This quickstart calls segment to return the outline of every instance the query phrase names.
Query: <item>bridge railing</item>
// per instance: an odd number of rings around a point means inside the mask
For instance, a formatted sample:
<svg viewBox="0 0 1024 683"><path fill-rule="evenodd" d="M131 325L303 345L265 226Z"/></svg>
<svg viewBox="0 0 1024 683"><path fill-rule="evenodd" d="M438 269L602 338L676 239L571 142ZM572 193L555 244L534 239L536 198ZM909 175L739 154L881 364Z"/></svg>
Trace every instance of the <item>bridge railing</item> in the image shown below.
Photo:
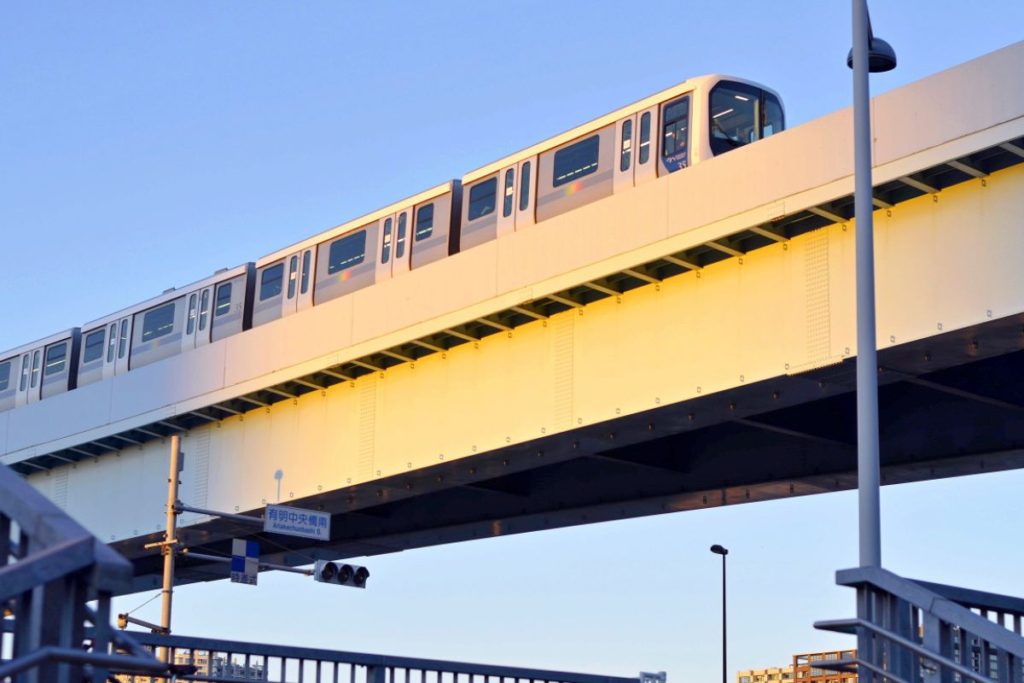
<svg viewBox="0 0 1024 683"><path fill-rule="evenodd" d="M131 632L136 641L152 649L167 648L179 670L192 666L196 671L177 676L177 681L200 681L212 683L255 681L318 683L643 683L666 683L665 673L642 673L635 677L621 677L405 657L297 647L273 644L261 644L173 635ZM141 683L149 678L125 676L119 680Z"/></svg>
<svg viewBox="0 0 1024 683"><path fill-rule="evenodd" d="M124 634L110 628L110 599L114 593L127 592L133 572L129 562L106 546L6 466L0 465L0 610L3 620L0 629L0 683L69 683L106 681L111 665L139 672L166 672L166 666ZM109 651L112 645L126 655L112 655ZM94 609L87 604L95 600Z"/></svg>
<svg viewBox="0 0 1024 683"><path fill-rule="evenodd" d="M815 628L857 634L857 653L854 659L817 663L820 668L858 671L861 683L1024 683L1024 634L1022 630L1024 600L1016 598L962 588L906 579L880 568L870 567L837 572L837 583L857 590L857 618L816 622Z"/></svg>

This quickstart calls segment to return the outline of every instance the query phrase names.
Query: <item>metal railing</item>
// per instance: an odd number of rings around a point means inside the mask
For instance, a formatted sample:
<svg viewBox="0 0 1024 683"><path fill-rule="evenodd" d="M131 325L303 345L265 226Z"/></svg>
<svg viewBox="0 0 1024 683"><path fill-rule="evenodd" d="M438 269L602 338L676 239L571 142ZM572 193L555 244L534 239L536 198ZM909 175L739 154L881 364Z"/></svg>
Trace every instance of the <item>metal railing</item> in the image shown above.
<svg viewBox="0 0 1024 683"><path fill-rule="evenodd" d="M3 614L0 632L0 683L69 683L106 681L110 667L154 674L167 671L164 665L126 635L110 628L110 598L116 593L127 592L133 573L128 561L107 547L6 466L0 465L0 610ZM110 654L112 645L124 654Z"/></svg>
<svg viewBox="0 0 1024 683"><path fill-rule="evenodd" d="M858 672L861 683L1024 683L1024 634L1022 630L1024 600L975 590L905 579L876 566L838 571L837 584L855 588L857 592L857 618L816 622L815 628L858 635L856 658L818 663L819 668Z"/></svg>
<svg viewBox="0 0 1024 683"><path fill-rule="evenodd" d="M195 672L179 674L176 681L201 681L211 683L236 683L240 681L254 681L312 683L656 683L666 683L665 673L643 673L631 678L525 668L307 648L273 644L261 644L152 633L131 632L138 642L152 649L167 648L180 671L193 666ZM150 680L140 676L123 676L118 680L144 683Z"/></svg>

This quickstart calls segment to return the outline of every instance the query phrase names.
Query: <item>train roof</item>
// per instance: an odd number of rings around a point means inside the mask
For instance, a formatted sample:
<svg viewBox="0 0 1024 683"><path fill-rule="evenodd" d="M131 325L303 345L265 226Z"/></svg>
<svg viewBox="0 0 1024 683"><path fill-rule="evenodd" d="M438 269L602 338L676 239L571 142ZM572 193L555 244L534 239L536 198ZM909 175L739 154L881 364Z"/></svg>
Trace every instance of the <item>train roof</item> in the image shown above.
<svg viewBox="0 0 1024 683"><path fill-rule="evenodd" d="M202 288L237 276L246 272L250 264L244 263L232 268L221 269L210 275L182 286L171 288L158 295L126 307L96 319L87 322L82 325L80 329L87 331L110 323L123 317L180 297Z"/></svg>
<svg viewBox="0 0 1024 683"><path fill-rule="evenodd" d="M467 184L531 157L611 124L626 116L649 108L667 100L702 87L706 87L721 80L729 80L754 86L770 92L778 97L778 93L754 81L722 74L708 74L691 78L575 127L469 172L463 176L463 183Z"/></svg>
<svg viewBox="0 0 1024 683"><path fill-rule="evenodd" d="M452 191L455 180L451 180L402 199L369 213L345 222L300 241L266 255L256 261L256 266L260 267L267 264L299 251L331 239L336 236L364 226L409 207L429 200Z"/></svg>
<svg viewBox="0 0 1024 683"><path fill-rule="evenodd" d="M68 339L72 337L81 330L77 327L73 327L60 332L52 334L47 336L8 350L0 352L0 361L5 361L24 353L50 344Z"/></svg>

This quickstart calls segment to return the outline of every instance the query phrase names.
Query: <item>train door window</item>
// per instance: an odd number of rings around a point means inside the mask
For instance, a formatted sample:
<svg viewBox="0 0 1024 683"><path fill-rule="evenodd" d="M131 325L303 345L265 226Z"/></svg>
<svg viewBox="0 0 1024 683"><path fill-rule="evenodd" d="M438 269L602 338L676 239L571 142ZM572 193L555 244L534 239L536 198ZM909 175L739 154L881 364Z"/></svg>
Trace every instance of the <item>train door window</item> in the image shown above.
<svg viewBox="0 0 1024 683"><path fill-rule="evenodd" d="M84 341L83 360L83 364L87 364L98 359L102 359L105 337L105 329L101 328L86 335Z"/></svg>
<svg viewBox="0 0 1024 683"><path fill-rule="evenodd" d="M278 296L282 291L282 283L284 271L284 263L279 263L265 269L261 275L260 292L259 300L263 301Z"/></svg>
<svg viewBox="0 0 1024 683"><path fill-rule="evenodd" d="M120 359L124 358L128 344L128 318L122 320L120 324L120 333L118 343L118 358Z"/></svg>
<svg viewBox="0 0 1024 683"><path fill-rule="evenodd" d="M366 230L362 230L332 242L329 252L327 268L328 274L339 272L363 263L365 258Z"/></svg>
<svg viewBox="0 0 1024 683"><path fill-rule="evenodd" d="M217 286L214 310L214 317L218 317L226 314L230 312L232 291L232 282L227 282Z"/></svg>
<svg viewBox="0 0 1024 683"><path fill-rule="evenodd" d="M106 362L109 363L113 361L115 353L117 341L117 322L109 326L109 335Z"/></svg>
<svg viewBox="0 0 1024 683"><path fill-rule="evenodd" d="M662 157L670 171L686 167L688 163L688 142L689 132L690 98L686 96L668 104L664 108L662 115Z"/></svg>
<svg viewBox="0 0 1024 683"><path fill-rule="evenodd" d="M514 193L514 169L510 169L506 170L504 182L504 192L502 216L507 217L511 215L513 207Z"/></svg>
<svg viewBox="0 0 1024 683"><path fill-rule="evenodd" d="M529 196L531 176L531 161L526 161L522 167L520 181L519 206L519 211L525 211L529 205Z"/></svg>
<svg viewBox="0 0 1024 683"><path fill-rule="evenodd" d="M784 114L782 106L777 97L769 93L763 93L763 97L764 103L762 109L762 137L768 137L784 130Z"/></svg>
<svg viewBox="0 0 1024 683"><path fill-rule="evenodd" d="M434 206L432 203L421 207L417 210L415 220L415 233L414 238L416 242L428 238L432 233L434 214Z"/></svg>
<svg viewBox="0 0 1024 683"><path fill-rule="evenodd" d="M407 213L403 212L398 216L398 223L395 255L396 259L401 259L404 255L407 230Z"/></svg>
<svg viewBox="0 0 1024 683"><path fill-rule="evenodd" d="M497 177L479 183L471 188L468 212L468 220L473 220L484 216L494 212L495 206L497 182Z"/></svg>
<svg viewBox="0 0 1024 683"><path fill-rule="evenodd" d="M288 289L287 299L290 299L294 297L296 292L298 272L298 255L292 255L289 264Z"/></svg>
<svg viewBox="0 0 1024 683"><path fill-rule="evenodd" d="M59 344L53 345L46 350L44 368L43 372L44 376L49 376L60 373L64 370L66 363L67 347L67 343L65 342Z"/></svg>
<svg viewBox="0 0 1024 683"><path fill-rule="evenodd" d="M208 288L202 292L200 303L199 316L199 330L202 331L206 329L209 315L209 308L210 292Z"/></svg>
<svg viewBox="0 0 1024 683"><path fill-rule="evenodd" d="M172 302L152 310L145 313L143 320L143 325L141 341L146 342L169 334L173 331L174 321L175 304Z"/></svg>
<svg viewBox="0 0 1024 683"><path fill-rule="evenodd" d="M194 292L189 299L187 317L187 327L186 331L187 335L192 335L195 329L197 300L197 296Z"/></svg>
<svg viewBox="0 0 1024 683"><path fill-rule="evenodd" d="M554 154L553 186L557 187L598 171L600 135L594 135L579 142L559 150Z"/></svg>
<svg viewBox="0 0 1024 683"><path fill-rule="evenodd" d="M302 263L301 278L300 293L304 295L308 291L311 254L311 250L307 250L303 256Z"/></svg>
<svg viewBox="0 0 1024 683"><path fill-rule="evenodd" d="M0 391L4 391L7 390L10 382L10 374L12 365L11 361L0 363Z"/></svg>
<svg viewBox="0 0 1024 683"><path fill-rule="evenodd" d="M28 379L30 372L30 354L26 354L22 357L21 368L21 376L19 388L19 391L25 391L27 387Z"/></svg>
<svg viewBox="0 0 1024 683"><path fill-rule="evenodd" d="M633 122L631 118L623 122L622 129L622 135L620 151L620 171L624 172L629 170L631 163L632 137L632 132Z"/></svg>
<svg viewBox="0 0 1024 683"><path fill-rule="evenodd" d="M41 352L37 349L33 354L33 355L30 379L30 387L34 388L37 386L40 370Z"/></svg>
<svg viewBox="0 0 1024 683"><path fill-rule="evenodd" d="M645 164L649 160L650 154L650 141L651 119L651 112L646 112L641 115L640 123L638 157L638 164Z"/></svg>
<svg viewBox="0 0 1024 683"><path fill-rule="evenodd" d="M759 113L761 93L759 89L740 83L722 81L711 90L709 115L710 141L712 152L717 155L756 141L759 137L760 118Z"/></svg>
<svg viewBox="0 0 1024 683"><path fill-rule="evenodd" d="M392 239L393 223L391 218L385 219L383 234L381 263L388 263L390 258L391 243Z"/></svg>

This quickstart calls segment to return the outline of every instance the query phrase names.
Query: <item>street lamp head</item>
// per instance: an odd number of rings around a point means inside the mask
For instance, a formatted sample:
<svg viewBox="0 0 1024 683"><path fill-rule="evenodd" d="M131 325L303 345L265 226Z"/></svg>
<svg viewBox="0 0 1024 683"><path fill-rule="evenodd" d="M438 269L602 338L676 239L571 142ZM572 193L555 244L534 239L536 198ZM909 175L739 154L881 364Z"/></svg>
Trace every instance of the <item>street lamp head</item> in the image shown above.
<svg viewBox="0 0 1024 683"><path fill-rule="evenodd" d="M718 544L716 544L710 547L710 551L713 553L724 556L728 554L728 549Z"/></svg>
<svg viewBox="0 0 1024 683"><path fill-rule="evenodd" d="M897 64L897 59L894 50L887 41L871 36L868 42L868 68L870 73L878 73L893 70ZM847 58L847 64L849 68L853 69L853 50L851 49Z"/></svg>

